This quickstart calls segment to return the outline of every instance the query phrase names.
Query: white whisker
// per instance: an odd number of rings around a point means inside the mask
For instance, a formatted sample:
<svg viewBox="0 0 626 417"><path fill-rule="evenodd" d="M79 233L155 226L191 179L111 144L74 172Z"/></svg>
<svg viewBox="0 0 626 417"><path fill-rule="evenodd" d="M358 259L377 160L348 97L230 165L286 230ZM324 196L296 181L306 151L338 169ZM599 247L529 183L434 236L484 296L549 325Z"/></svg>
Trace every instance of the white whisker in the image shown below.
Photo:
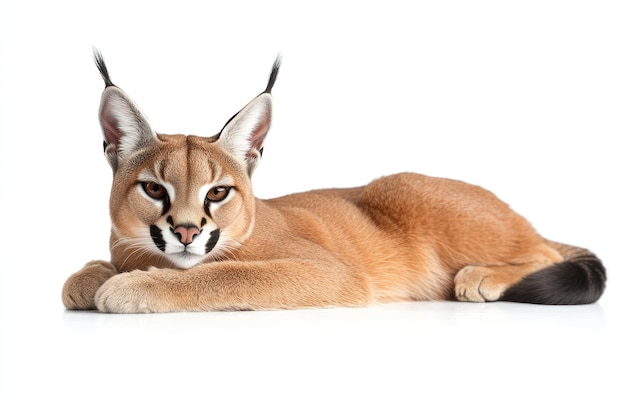
<svg viewBox="0 0 626 417"><path fill-rule="evenodd" d="M111 251L122 247L127 255L120 265L120 269L124 269L124 266L132 260L136 263L141 261L151 255L159 253L151 237L119 237L111 246Z"/></svg>

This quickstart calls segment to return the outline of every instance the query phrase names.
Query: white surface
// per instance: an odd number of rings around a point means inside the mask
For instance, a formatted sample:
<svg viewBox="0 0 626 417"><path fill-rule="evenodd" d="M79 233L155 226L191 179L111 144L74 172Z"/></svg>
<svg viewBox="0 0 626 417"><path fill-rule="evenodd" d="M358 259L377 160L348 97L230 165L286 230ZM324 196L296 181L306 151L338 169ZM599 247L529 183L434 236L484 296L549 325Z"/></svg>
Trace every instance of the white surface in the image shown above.
<svg viewBox="0 0 626 417"><path fill-rule="evenodd" d="M623 143L626 133L626 15L622 2L596 1L454 2L254 2L128 2L4 1L0 4L0 187L2 326L1 409L5 416L82 415L568 415L625 416L623 397L626 368L623 237L625 230ZM158 132L211 134L264 88L276 52L283 51L284 63L274 90L274 122L254 183L260 198L319 187L358 185L384 174L405 170L462 179L489 188L532 221L545 237L591 248L603 258L609 272L608 291L598 304L573 308L508 304L408 303L361 309L122 316L64 312L59 295L65 278L92 258L107 258L109 168L101 152L101 136L96 115L102 83L90 56L92 43L103 51L113 80L141 106Z"/></svg>

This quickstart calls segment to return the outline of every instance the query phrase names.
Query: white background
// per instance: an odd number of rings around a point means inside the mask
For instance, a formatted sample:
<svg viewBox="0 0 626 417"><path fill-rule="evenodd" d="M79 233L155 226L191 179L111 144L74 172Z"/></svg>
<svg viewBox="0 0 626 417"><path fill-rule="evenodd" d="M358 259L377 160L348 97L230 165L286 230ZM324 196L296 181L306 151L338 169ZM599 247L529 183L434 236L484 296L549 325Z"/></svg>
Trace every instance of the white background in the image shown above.
<svg viewBox="0 0 626 417"><path fill-rule="evenodd" d="M505 1L361 2L201 1L3 1L0 5L0 166L2 410L6 416L61 415L457 415L625 415L624 273L624 140L626 136L626 12L621 1ZM406 170L461 179L492 190L528 219L548 238L589 247L604 259L609 278L607 291L599 303L578 308L507 304L409 303L360 309L122 316L65 312L59 297L64 280L91 258L108 259L108 197L111 173L102 153L97 111L103 84L90 56L92 44L102 49L114 81L138 102L158 132L211 135L219 131L224 122L264 88L274 56L281 50L285 59L274 93L274 124L253 183L259 198L319 187L358 185L385 174Z"/></svg>

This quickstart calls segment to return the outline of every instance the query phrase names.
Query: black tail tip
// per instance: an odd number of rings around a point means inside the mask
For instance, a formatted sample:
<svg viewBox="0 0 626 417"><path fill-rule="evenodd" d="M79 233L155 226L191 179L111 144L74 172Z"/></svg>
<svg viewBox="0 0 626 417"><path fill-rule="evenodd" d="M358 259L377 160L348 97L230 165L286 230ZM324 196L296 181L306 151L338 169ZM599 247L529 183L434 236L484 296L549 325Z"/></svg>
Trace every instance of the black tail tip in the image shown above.
<svg viewBox="0 0 626 417"><path fill-rule="evenodd" d="M589 304L596 302L603 294L606 284L606 271L600 259L592 255L588 255L555 264L527 276L521 281L507 290L501 298L502 301L510 301L539 304L562 305Z"/></svg>

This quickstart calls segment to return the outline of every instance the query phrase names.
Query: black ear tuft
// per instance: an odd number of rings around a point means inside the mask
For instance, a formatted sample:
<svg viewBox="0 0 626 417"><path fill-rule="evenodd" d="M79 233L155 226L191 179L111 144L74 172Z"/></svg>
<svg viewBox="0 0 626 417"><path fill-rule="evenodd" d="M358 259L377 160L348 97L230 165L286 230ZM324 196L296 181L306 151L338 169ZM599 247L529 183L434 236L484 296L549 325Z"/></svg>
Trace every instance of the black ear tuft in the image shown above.
<svg viewBox="0 0 626 417"><path fill-rule="evenodd" d="M278 75L282 60L282 56L279 53L274 62L267 86L264 92L270 94L273 87L276 81Z"/></svg>
<svg viewBox="0 0 626 417"><path fill-rule="evenodd" d="M93 49L94 59L97 67L105 83L105 87L110 87L114 85L111 80L103 57L101 53L98 49L94 47Z"/></svg>

